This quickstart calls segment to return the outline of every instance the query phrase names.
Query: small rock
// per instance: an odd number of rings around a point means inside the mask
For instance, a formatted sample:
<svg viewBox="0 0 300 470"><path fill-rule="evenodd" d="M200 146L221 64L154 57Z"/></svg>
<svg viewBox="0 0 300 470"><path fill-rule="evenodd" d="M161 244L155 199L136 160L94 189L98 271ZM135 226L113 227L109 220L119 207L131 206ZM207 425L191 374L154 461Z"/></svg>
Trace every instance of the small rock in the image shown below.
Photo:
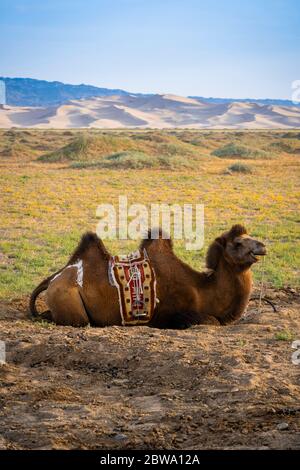
<svg viewBox="0 0 300 470"><path fill-rule="evenodd" d="M277 429L281 431L284 430L285 430L289 428L289 424L285 422L282 422L277 425Z"/></svg>
<svg viewBox="0 0 300 470"><path fill-rule="evenodd" d="M177 443L183 443L184 441L184 439L180 437L176 437L175 440Z"/></svg>
<svg viewBox="0 0 300 470"><path fill-rule="evenodd" d="M127 439L127 436L125 434L121 434L121 433L116 435L112 438L115 440L119 441Z"/></svg>

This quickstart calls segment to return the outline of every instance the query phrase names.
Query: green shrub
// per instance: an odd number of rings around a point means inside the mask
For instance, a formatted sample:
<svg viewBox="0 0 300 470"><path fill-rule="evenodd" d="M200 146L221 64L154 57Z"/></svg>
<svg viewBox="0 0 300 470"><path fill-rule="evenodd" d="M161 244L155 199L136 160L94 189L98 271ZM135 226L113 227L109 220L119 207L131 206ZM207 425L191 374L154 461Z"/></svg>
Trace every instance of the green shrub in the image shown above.
<svg viewBox="0 0 300 470"><path fill-rule="evenodd" d="M252 173L252 168L248 165L244 164L240 162L238 162L229 166L227 170L230 172L235 172L239 173L248 174Z"/></svg>
<svg viewBox="0 0 300 470"><path fill-rule="evenodd" d="M182 157L174 156L152 156L143 152L131 151L126 151L122 152L119 152L108 155L98 160L89 162L80 161L72 164L71 168L92 168L90 167L98 168L121 169L132 169L155 168L168 168L170 169L184 167L190 167L192 163Z"/></svg>
<svg viewBox="0 0 300 470"><path fill-rule="evenodd" d="M276 333L275 334L275 339L279 341L293 341L293 340L295 337L294 333L288 330L283 330Z"/></svg>
<svg viewBox="0 0 300 470"><path fill-rule="evenodd" d="M38 158L39 161L48 162L79 161L93 161L110 153L121 151L130 150L134 147L134 143L127 137L116 135L100 135L96 136L84 134L80 134L68 144L55 151L45 154Z"/></svg>
<svg viewBox="0 0 300 470"><path fill-rule="evenodd" d="M197 160L203 157L195 146L180 140L175 136L162 133L146 132L135 135L120 133L107 133L95 134L90 131L86 131L78 134L72 140L67 142L64 146L49 152L40 156L38 160L44 162L86 162L93 164L111 166L110 160L110 156L115 154L113 166L127 167L140 168L138 167L165 166L169 167L176 166L191 166L186 163L192 159ZM151 156L154 163L149 163L150 159L148 157L144 158L143 155ZM172 161L167 161L165 157L170 157ZM105 162L99 161L104 158Z"/></svg>
<svg viewBox="0 0 300 470"><path fill-rule="evenodd" d="M154 166L154 160L152 156L152 158L148 155L143 152L133 152L125 151L123 152L119 152L109 155L98 162L98 165L104 168L133 169L149 168Z"/></svg>
<svg viewBox="0 0 300 470"><path fill-rule="evenodd" d="M288 132L281 135L282 138L294 139L298 139L299 141L300 137L300 132L294 132L290 131L292 132Z"/></svg>
<svg viewBox="0 0 300 470"><path fill-rule="evenodd" d="M274 142L270 145L276 150L280 152L283 152L291 154L299 154L300 152L299 142L295 139L290 139L288 142L284 141L285 142L280 141L278 142Z"/></svg>
<svg viewBox="0 0 300 470"><path fill-rule="evenodd" d="M268 154L264 151L250 148L246 146L242 145L238 145L234 143L229 143L213 151L211 154L220 158L230 158L251 159L268 158Z"/></svg>
<svg viewBox="0 0 300 470"><path fill-rule="evenodd" d="M58 162L68 160L78 160L85 156L85 152L88 146L89 142L89 138L84 135L79 135L78 137L68 144L57 150L48 153L43 155L38 158L39 161L48 162Z"/></svg>

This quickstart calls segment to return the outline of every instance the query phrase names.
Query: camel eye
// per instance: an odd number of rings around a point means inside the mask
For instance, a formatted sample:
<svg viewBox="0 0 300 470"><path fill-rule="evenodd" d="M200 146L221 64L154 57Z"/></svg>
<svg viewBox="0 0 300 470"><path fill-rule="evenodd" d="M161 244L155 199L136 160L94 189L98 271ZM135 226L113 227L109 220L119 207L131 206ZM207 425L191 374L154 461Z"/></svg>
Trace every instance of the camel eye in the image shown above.
<svg viewBox="0 0 300 470"><path fill-rule="evenodd" d="M240 240L238 240L234 242L235 247L238 248L243 245L241 244L244 243Z"/></svg>

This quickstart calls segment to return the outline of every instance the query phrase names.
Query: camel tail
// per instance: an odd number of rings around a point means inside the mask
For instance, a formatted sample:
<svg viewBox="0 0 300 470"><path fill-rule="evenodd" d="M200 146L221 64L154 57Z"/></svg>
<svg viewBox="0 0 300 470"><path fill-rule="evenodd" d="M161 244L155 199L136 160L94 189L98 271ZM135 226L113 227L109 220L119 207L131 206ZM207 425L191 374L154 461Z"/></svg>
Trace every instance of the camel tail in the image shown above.
<svg viewBox="0 0 300 470"><path fill-rule="evenodd" d="M36 300L40 293L46 290L48 287L52 279L63 270L59 270L59 271L50 276L42 281L34 290L31 295L29 305L29 312L32 318L35 318L44 314L39 314L36 308ZM46 313L48 312L43 312Z"/></svg>

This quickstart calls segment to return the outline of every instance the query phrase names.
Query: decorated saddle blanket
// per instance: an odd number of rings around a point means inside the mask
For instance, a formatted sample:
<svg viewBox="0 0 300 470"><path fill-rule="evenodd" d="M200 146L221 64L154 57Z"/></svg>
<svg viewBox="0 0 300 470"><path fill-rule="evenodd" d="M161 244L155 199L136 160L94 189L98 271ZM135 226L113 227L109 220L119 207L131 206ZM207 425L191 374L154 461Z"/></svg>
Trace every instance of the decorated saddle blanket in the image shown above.
<svg viewBox="0 0 300 470"><path fill-rule="evenodd" d="M151 320L157 302L156 295L156 284L155 273L150 263L146 250L144 248L143 252L139 250L127 256L114 256L110 258L108 275L110 283L117 288L118 292L121 318L123 325L128 325L147 324Z"/></svg>

